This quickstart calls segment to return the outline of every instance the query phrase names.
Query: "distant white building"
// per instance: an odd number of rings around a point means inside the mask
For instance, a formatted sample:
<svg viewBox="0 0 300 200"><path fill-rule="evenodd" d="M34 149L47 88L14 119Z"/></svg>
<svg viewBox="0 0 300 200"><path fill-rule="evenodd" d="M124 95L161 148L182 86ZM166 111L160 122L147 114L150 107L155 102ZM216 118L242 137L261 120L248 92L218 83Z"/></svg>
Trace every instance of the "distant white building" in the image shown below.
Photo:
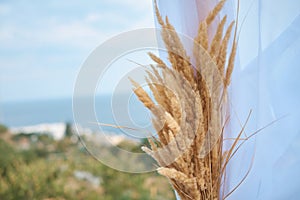
<svg viewBox="0 0 300 200"><path fill-rule="evenodd" d="M25 134L35 133L40 134L47 134L51 136L56 140L60 140L64 138L66 129L66 124L64 123L46 123L42 124L39 124L30 126L26 126L22 127L11 128L11 132L14 134L24 133Z"/></svg>
<svg viewBox="0 0 300 200"><path fill-rule="evenodd" d="M35 125L20 127L11 128L10 131L14 134L21 134L19 133L29 134L33 133L40 134L46 134L53 137L56 140L60 140L64 138L65 137L66 125L65 123L42 123L44 124L39 124ZM88 128L84 128L79 125L78 124L75 129L75 127L73 124L72 128L76 134L77 136L74 136L74 137L81 136L85 136L86 140L89 140L103 145L107 144L112 145L117 145L121 143L121 142L125 140L129 140L129 138L128 138L123 135L117 134L113 132L94 132ZM75 143L75 138L73 138L73 139ZM133 139L132 142L134 142Z"/></svg>

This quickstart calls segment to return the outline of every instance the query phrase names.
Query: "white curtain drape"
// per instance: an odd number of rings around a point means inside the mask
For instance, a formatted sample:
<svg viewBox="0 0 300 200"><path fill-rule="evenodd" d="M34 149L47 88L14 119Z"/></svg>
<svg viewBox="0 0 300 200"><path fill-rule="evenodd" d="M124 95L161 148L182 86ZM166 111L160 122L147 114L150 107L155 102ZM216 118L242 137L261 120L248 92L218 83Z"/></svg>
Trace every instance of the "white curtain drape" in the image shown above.
<svg viewBox="0 0 300 200"><path fill-rule="evenodd" d="M228 136L232 137L240 131L251 109L253 111L245 132L246 136L273 122L274 123L260 131L255 137L245 143L229 166L228 192L238 184L249 168L253 164L250 172L243 184L227 199L239 199L252 200L256 199L269 200L297 200L300 196L300 179L295 177L300 177L300 72L300 0L281 1L277 0L255 0L251 1L240 1L239 28L238 55L230 89L231 119L230 132ZM175 27L177 31L191 37L196 35L199 22L216 4L217 0L158 0L158 7L163 16L168 16L170 21ZM237 1L228 0L222 14L228 14L230 19L235 19L236 13Z"/></svg>

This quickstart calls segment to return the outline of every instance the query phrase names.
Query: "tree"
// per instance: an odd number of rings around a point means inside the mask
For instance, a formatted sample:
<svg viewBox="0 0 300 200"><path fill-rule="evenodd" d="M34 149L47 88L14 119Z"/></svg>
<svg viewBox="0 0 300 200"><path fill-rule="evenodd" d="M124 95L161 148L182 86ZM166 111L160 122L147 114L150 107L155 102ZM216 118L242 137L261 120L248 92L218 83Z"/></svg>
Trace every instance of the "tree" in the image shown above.
<svg viewBox="0 0 300 200"><path fill-rule="evenodd" d="M1 124L0 125L0 133L4 133L8 131L8 128L5 126Z"/></svg>
<svg viewBox="0 0 300 200"><path fill-rule="evenodd" d="M67 137L71 137L73 135L73 131L71 123L67 122L66 124L65 135Z"/></svg>

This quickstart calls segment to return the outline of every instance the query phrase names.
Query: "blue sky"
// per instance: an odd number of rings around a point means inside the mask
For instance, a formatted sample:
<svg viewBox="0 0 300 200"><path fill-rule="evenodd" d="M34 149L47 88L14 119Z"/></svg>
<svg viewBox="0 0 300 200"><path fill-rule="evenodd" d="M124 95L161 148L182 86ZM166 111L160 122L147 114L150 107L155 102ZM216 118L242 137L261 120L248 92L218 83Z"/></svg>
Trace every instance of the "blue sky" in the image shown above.
<svg viewBox="0 0 300 200"><path fill-rule="evenodd" d="M0 102L68 97L72 95L75 80L81 65L92 50L107 39L122 32L138 28L153 27L154 23L152 9L152 0L95 0L87 2L79 0L69 1L49 0L45 1L29 0L0 0L0 70ZM299 11L299 2L295 0L289 0L294 3L277 2L273 7L263 14L262 24L264 33L264 27L268 27L267 34L262 34L262 49L267 48L295 18ZM240 60L242 66L247 66L255 57L257 53L256 43L248 41L249 33L253 32L257 20L256 7L253 6L242 29L240 41ZM244 16L252 2L243 2L241 12ZM271 0L263 1L266 5L272 4ZM273 20L265 16L273 15ZM256 34L251 34L253 40ZM106 87L107 92L112 88Z"/></svg>
<svg viewBox="0 0 300 200"><path fill-rule="evenodd" d="M104 41L109 38L119 33L138 28L153 27L154 25L151 0L101 0L96 1L66 0L62 1L56 0L39 1L35 0L16 0L8 1L2 0L0 3L0 16L1 20L0 33L0 102L67 97L71 97L75 80L80 67L91 51Z"/></svg>

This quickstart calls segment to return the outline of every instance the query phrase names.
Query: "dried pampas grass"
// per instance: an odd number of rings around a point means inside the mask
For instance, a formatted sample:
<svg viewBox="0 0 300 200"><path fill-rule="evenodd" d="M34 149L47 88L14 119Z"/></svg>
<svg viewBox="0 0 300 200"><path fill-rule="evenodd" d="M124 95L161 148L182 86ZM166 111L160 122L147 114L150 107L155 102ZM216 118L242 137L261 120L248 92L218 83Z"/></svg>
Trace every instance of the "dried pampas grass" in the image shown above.
<svg viewBox="0 0 300 200"><path fill-rule="evenodd" d="M223 17L217 27L215 34L210 44L208 38L208 29L223 7L225 0L221 0L209 14L205 20L200 23L197 36L194 40L193 54L194 64L187 54L178 34L167 18L163 19L156 5L156 15L159 23L162 28L162 36L171 66L169 67L158 57L150 53L149 55L157 65L151 66L151 70L147 71L148 75L146 79L155 99L154 101L139 84L132 80L134 91L139 99L154 115L152 122L159 138L149 138L150 147L142 147L144 151L155 159L160 167L156 170L162 175L168 178L182 200L214 200L223 199L229 195L221 194L221 188L225 186L226 166L234 154L243 129L227 152L223 148L224 127L227 120L226 111L228 110L226 101L227 97L226 93L234 66L236 50L236 39L234 35L233 43L229 44L235 22L231 22L229 26L225 27L227 16ZM230 54L226 52L231 47Z"/></svg>

